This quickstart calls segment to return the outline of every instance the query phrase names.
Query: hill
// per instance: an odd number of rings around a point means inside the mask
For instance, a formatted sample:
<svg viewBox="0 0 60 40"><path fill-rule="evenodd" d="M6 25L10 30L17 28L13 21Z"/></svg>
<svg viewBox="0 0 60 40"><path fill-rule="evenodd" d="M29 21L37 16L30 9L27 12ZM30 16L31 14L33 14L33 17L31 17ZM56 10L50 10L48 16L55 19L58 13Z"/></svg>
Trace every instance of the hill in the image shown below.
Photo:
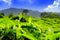
<svg viewBox="0 0 60 40"><path fill-rule="evenodd" d="M7 9L1 10L0 13L5 13L3 14L7 15L11 13L14 13L12 14L16 15L24 10L24 9L13 8L9 8ZM41 12L36 11L28 10L29 11L29 15L35 17L39 17L40 13Z"/></svg>

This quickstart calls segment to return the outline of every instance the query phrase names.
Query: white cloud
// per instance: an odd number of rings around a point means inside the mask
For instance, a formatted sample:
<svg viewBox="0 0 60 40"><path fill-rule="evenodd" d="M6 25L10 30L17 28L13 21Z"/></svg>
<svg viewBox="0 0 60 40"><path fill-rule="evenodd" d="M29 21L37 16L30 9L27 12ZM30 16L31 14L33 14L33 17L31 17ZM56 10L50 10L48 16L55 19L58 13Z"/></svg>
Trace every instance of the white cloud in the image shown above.
<svg viewBox="0 0 60 40"><path fill-rule="evenodd" d="M13 0L0 0L1 1L9 5L11 5L11 1Z"/></svg>
<svg viewBox="0 0 60 40"><path fill-rule="evenodd" d="M57 10L54 9L58 9L58 8L60 4L60 0L55 0L52 5L48 5L48 7L43 9L43 11L50 11L48 12L52 11L52 12Z"/></svg>

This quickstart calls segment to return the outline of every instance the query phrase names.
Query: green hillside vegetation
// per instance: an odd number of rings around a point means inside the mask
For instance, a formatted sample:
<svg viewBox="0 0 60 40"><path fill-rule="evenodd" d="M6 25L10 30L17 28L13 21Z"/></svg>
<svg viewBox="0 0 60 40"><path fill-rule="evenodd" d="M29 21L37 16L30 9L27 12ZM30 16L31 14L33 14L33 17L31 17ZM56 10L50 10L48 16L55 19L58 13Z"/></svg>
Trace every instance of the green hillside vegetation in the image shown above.
<svg viewBox="0 0 60 40"><path fill-rule="evenodd" d="M30 16L26 15L24 15L21 13L19 14L17 15L19 16L13 16L15 15L11 14L7 16L6 16L3 14L0 15L0 40L60 40L60 18L56 15L54 14L43 17L43 16L40 18L34 18ZM26 11L26 13L27 13L27 12ZM49 16L49 17L48 18L48 16Z"/></svg>

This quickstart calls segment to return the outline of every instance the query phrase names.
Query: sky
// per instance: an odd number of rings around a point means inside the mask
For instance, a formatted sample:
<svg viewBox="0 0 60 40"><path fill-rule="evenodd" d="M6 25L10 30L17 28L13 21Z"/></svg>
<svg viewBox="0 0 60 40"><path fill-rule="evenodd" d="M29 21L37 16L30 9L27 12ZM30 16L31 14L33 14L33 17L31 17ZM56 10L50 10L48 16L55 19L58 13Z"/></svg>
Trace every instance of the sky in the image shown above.
<svg viewBox="0 0 60 40"><path fill-rule="evenodd" d="M35 10L42 12L46 12L44 11L49 12L60 12L60 0L0 0L0 10L2 10L10 8L16 8L20 9L20 8L24 9Z"/></svg>

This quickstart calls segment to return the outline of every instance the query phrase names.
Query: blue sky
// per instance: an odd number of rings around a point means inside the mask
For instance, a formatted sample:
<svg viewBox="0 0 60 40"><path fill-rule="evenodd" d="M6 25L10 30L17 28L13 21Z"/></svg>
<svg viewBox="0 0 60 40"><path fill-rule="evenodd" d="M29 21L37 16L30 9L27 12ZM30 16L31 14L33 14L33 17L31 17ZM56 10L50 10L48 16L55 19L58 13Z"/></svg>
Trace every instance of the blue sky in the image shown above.
<svg viewBox="0 0 60 40"><path fill-rule="evenodd" d="M33 10L41 11L54 12L59 12L60 8L60 0L0 0L0 10L6 9L9 8L19 8L20 9L21 8Z"/></svg>

